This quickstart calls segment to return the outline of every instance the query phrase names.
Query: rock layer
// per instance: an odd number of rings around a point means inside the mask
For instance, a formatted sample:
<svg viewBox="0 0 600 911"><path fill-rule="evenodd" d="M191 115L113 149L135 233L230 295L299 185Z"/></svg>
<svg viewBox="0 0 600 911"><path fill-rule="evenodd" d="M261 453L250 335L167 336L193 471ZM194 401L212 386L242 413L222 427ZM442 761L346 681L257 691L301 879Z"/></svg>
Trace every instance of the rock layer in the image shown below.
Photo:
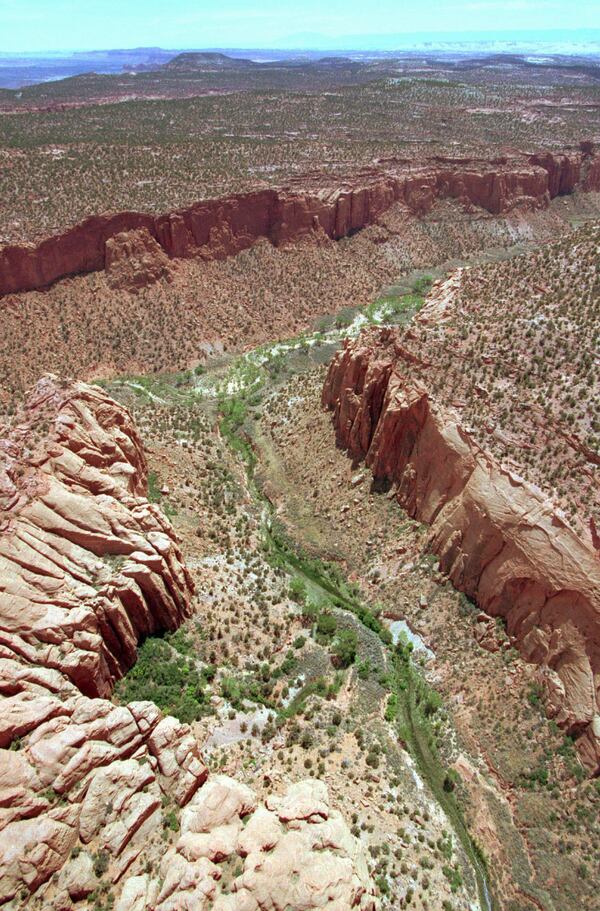
<svg viewBox="0 0 600 911"><path fill-rule="evenodd" d="M600 562L591 541L582 540L537 488L508 471L481 448L451 412L436 405L423 384L411 377L411 355L403 349L397 331L369 330L355 341L349 340L330 365L323 392L323 404L333 412L338 442L356 459L365 459L377 480L396 486L397 499L412 517L430 525L429 543L454 585L476 601L489 614L505 617L508 633L526 659L540 665L549 711L560 725L576 737L581 757L592 773L600 772Z"/></svg>
<svg viewBox="0 0 600 911"><path fill-rule="evenodd" d="M87 696L108 696L115 682L134 662L138 639L159 629L175 629L191 612L192 580L183 563L171 526L159 508L146 501L147 469L141 441L127 411L97 388L79 383L62 387L56 379L47 376L38 383L27 403L1 441L0 490L0 624L4 656L28 666L45 667L64 674Z"/></svg>
<svg viewBox="0 0 600 911"><path fill-rule="evenodd" d="M330 808L326 786L313 780L293 786L263 807L249 788L223 776L209 776L191 727L163 714L150 701L118 706L107 700L115 681L134 662L139 637L161 629L174 629L191 613L193 589L172 528L159 509L146 501L147 472L142 445L128 412L97 388L44 377L1 435L0 483L0 906L24 907L32 895L41 907L62 911L98 903L110 891L119 911L220 908L224 911L323 907L375 911L378 905L361 846L339 814ZM167 851L168 833L181 828L174 846ZM236 861L236 872L218 865Z"/></svg>
<svg viewBox="0 0 600 911"><path fill-rule="evenodd" d="M490 160L434 158L420 164L405 160L382 161L378 166L352 175L334 185L319 178L301 178L285 188L264 190L196 203L188 208L157 216L134 212L93 216L82 223L37 244L8 245L0 250L0 295L42 288L65 276L101 270L112 261L111 239L125 232L147 231L169 258L194 257L217 259L236 254L264 237L277 246L313 234L339 239L374 223L393 203L403 203L412 214L423 215L430 211L437 199L456 198L468 207L476 206L498 215L516 208L542 208L556 195L600 189L600 155L588 141L578 149L560 154L550 152Z"/></svg>

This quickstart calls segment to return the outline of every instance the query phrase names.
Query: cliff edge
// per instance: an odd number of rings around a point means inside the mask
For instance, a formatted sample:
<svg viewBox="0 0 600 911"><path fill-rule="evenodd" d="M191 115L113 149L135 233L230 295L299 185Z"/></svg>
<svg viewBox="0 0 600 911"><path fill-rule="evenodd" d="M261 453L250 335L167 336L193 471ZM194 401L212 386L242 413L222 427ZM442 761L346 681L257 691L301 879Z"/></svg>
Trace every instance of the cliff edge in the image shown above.
<svg viewBox="0 0 600 911"><path fill-rule="evenodd" d="M436 404L423 382L410 375L414 355L402 346L399 332L389 329L366 330L357 340L349 340L331 363L323 391L323 405L332 411L338 442L354 459L366 461L376 479L395 486L397 499L411 517L430 525L429 544L454 586L475 600L487 613L505 618L509 635L525 659L540 665L550 715L576 739L581 758L592 774L600 771L600 561L592 540L579 536L537 488L501 466L460 424L452 411Z"/></svg>

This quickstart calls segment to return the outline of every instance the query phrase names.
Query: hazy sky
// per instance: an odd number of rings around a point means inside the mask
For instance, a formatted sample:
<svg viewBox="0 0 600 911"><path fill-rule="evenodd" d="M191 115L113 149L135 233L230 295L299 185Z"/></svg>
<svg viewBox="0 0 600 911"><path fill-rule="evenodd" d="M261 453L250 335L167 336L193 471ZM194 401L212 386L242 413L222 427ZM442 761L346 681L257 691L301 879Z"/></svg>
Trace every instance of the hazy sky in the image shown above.
<svg viewBox="0 0 600 911"><path fill-rule="evenodd" d="M283 47L290 36L318 33L329 37L434 31L441 32L535 29L582 29L600 27L600 1L596 0L433 0L298 0L292 3L280 0L134 0L0 0L0 51L117 48L140 46L185 47Z"/></svg>

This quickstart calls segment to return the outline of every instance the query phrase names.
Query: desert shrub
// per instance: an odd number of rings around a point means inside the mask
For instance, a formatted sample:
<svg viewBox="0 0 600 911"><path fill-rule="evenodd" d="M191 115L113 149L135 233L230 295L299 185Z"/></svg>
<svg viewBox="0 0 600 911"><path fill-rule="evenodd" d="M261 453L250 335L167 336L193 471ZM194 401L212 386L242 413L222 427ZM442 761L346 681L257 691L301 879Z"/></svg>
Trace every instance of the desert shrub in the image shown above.
<svg viewBox="0 0 600 911"><path fill-rule="evenodd" d="M340 666L346 668L353 664L356 658L358 641L356 632L350 630L340 630L332 646L332 651Z"/></svg>
<svg viewBox="0 0 600 911"><path fill-rule="evenodd" d="M192 659L176 650L175 644L189 652L192 648L192 644L181 630L168 640L157 637L148 637L138 649L138 661L117 685L115 692L121 702L140 701L148 700L153 702L163 711L176 717L184 723L191 723L209 712L209 701L205 692L206 676L199 674Z"/></svg>

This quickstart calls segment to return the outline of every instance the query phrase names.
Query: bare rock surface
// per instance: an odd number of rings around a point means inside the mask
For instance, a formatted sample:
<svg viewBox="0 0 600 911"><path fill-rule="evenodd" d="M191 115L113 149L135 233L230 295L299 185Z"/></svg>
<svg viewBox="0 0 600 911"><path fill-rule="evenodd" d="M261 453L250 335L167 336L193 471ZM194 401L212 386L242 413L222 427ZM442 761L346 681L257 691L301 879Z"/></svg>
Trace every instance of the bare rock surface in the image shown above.
<svg viewBox="0 0 600 911"><path fill-rule="evenodd" d="M0 593L0 628L3 634L1 658L21 664L20 674L39 678L40 668L61 673L87 696L109 696L115 681L134 663L138 639L161 628L175 629L191 611L192 584L170 525L159 508L146 500L147 471L142 444L126 410L107 397L101 389L80 384L62 386L55 378L43 378L1 439L0 494L0 573L3 583ZM23 700L24 678L12 696ZM59 675L52 690L61 685Z"/></svg>
<svg viewBox="0 0 600 911"><path fill-rule="evenodd" d="M171 280L170 260L166 253L145 227L140 229L122 232L108 239L105 248L105 267L109 284L112 287L133 292L162 279Z"/></svg>
<svg viewBox="0 0 600 911"><path fill-rule="evenodd" d="M0 488L0 906L23 907L31 900L58 911L87 906L110 892L120 911L215 908L315 908L319 907L376 909L374 890L360 846L339 814L330 811L326 790L313 782L293 788L281 800L286 812L267 810L248 787L220 774L210 778L191 727L163 714L150 701L116 705L108 700L115 682L135 660L138 640L148 633L177 627L192 611L193 583L183 563L173 528L159 509L146 500L147 472L142 445L128 412L96 387L63 383L46 376L2 433ZM329 828L312 825L311 800L319 807L317 819Z"/></svg>
<svg viewBox="0 0 600 911"><path fill-rule="evenodd" d="M405 204L410 212L421 217L430 211L437 199L456 199L469 211L475 206L494 214L546 207L552 198L578 190L591 191L600 189L600 157L592 145L583 142L579 148L559 153L523 154L489 160L439 157L423 161L389 160L384 167L362 169L333 185L321 176L307 176L279 189L264 189L219 199L208 200L157 217L137 211L94 216L37 244L9 244L0 249L0 295L42 288L68 275L115 268L118 286L137 288L167 271L166 257L220 259L239 253L263 237L278 246L310 236L318 242L325 236L337 240L372 224L397 201ZM158 256L157 246L163 249L166 258ZM124 265L129 256L133 263Z"/></svg>
<svg viewBox="0 0 600 911"><path fill-rule="evenodd" d="M194 842L189 829L189 818L175 848L165 855L161 868L164 881L156 903L157 911L185 908L204 909L212 908L216 911L277 911L326 907L340 911L356 908L366 911L377 907L365 860L359 842L350 832L341 814L330 809L326 785L310 779L291 785L281 797L268 799L266 804L280 807L274 812L260 805L250 789L221 774L210 780L193 799L183 815L208 807L219 807L218 826L207 835L196 836L197 852L193 851ZM208 857L203 846L222 845L220 856ZM226 875L213 861L226 858L229 862ZM122 903L118 911L130 911L136 906ZM209 817L203 817L202 825L206 827L213 818L212 808Z"/></svg>
<svg viewBox="0 0 600 911"><path fill-rule="evenodd" d="M411 376L412 355L406 351L396 330L369 330L355 341L349 341L330 366L323 393L323 404L333 411L338 441L356 459L364 459L377 479L395 486L397 499L412 517L431 526L429 544L454 585L476 601L487 614L505 618L509 635L526 659L541 666L549 710L561 726L574 735L583 761L593 773L600 769L600 741L597 736L600 686L600 565L592 541L579 535L539 489L503 467L477 443L451 410L437 405L422 382Z"/></svg>

